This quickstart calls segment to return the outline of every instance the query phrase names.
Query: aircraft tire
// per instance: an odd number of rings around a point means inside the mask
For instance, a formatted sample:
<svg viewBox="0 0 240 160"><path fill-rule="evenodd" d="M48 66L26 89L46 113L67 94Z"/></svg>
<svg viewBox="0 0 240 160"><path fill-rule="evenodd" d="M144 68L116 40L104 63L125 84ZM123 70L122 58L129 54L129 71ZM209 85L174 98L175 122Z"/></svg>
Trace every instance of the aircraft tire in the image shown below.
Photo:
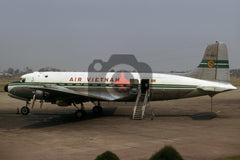
<svg viewBox="0 0 240 160"><path fill-rule="evenodd" d="M28 107L24 106L21 108L21 114L24 115L28 115L30 111L30 109Z"/></svg>
<svg viewBox="0 0 240 160"><path fill-rule="evenodd" d="M95 108L94 106L92 110L95 115L99 115L103 112L103 108L100 106L95 106Z"/></svg>
<svg viewBox="0 0 240 160"><path fill-rule="evenodd" d="M87 113L83 110L77 110L75 113L75 118L79 119L83 119L83 118L86 114Z"/></svg>

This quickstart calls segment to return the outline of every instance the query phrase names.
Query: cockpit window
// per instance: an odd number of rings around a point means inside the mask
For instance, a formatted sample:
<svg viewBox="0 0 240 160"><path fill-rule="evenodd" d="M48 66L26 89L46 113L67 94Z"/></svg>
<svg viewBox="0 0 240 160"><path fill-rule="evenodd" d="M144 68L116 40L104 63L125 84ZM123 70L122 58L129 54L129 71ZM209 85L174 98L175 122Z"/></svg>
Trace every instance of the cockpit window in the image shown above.
<svg viewBox="0 0 240 160"><path fill-rule="evenodd" d="M20 82L23 83L24 83L26 79L24 78L20 78Z"/></svg>

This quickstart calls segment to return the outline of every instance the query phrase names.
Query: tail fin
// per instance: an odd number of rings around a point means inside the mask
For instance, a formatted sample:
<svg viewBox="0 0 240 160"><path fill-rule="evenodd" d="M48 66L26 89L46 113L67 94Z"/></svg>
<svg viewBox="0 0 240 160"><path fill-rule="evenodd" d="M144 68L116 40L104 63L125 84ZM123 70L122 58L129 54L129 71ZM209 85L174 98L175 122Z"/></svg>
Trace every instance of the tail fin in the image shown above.
<svg viewBox="0 0 240 160"><path fill-rule="evenodd" d="M201 62L197 68L191 73L187 75L187 76L195 78L207 80L222 81L229 82L230 80L229 64L228 57L227 49L226 44L222 43L217 41L215 44L211 44L207 46L204 56Z"/></svg>

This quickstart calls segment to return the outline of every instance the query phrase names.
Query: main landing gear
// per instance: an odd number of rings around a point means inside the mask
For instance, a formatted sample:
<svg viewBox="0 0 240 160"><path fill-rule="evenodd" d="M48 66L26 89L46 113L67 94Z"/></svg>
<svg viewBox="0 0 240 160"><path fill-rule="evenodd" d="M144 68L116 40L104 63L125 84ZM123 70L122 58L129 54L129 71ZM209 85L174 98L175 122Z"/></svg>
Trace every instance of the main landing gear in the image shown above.
<svg viewBox="0 0 240 160"><path fill-rule="evenodd" d="M83 103L81 103L81 108L80 110L74 102L73 104L76 109L77 107L77 109L74 115L75 115L75 118L80 119L85 118L83 117L87 114L86 113L84 109Z"/></svg>
<svg viewBox="0 0 240 160"><path fill-rule="evenodd" d="M76 104L74 103L73 102L74 107L78 109L76 110L75 114L74 114L77 119L81 119L85 117L83 116L87 116L85 115L87 114L82 103L81 104L81 108L78 108ZM92 111L95 116L100 116L102 114L103 110L103 109L100 104L100 102L98 102L98 104L93 107Z"/></svg>
<svg viewBox="0 0 240 160"><path fill-rule="evenodd" d="M92 112L96 115L100 115L101 114L103 110L101 106L94 106L92 110Z"/></svg>
<svg viewBox="0 0 240 160"><path fill-rule="evenodd" d="M103 108L101 106L99 100L97 106L93 101L92 103L96 106L93 107L92 112L93 112L95 116L100 116L102 114L103 110Z"/></svg>

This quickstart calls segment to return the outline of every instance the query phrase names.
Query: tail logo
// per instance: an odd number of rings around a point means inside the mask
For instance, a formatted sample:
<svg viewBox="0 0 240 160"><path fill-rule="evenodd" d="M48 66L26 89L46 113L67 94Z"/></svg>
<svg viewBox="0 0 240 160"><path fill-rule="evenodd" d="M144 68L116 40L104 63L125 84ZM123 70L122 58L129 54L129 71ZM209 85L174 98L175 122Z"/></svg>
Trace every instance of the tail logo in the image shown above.
<svg viewBox="0 0 240 160"><path fill-rule="evenodd" d="M215 66L215 62L213 60L209 60L207 63L207 64L209 68L213 68Z"/></svg>

